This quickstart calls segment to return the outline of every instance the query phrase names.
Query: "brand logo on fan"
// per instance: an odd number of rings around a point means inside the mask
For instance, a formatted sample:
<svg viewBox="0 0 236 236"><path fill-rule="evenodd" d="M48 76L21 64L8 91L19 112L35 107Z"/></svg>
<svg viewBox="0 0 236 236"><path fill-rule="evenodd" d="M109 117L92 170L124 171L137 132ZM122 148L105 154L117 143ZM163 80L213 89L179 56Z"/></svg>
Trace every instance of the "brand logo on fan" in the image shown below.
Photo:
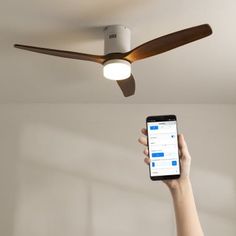
<svg viewBox="0 0 236 236"><path fill-rule="evenodd" d="M109 35L110 40L112 38L116 38L118 36L116 34L113 34Z"/></svg>

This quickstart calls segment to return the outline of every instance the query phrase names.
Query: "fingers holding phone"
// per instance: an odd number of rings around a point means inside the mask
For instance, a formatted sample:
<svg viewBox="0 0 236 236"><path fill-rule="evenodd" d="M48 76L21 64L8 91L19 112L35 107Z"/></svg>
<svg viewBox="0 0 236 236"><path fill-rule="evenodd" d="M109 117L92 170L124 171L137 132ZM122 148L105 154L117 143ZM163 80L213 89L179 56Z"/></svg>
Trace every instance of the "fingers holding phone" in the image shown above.
<svg viewBox="0 0 236 236"><path fill-rule="evenodd" d="M168 176L166 179L164 175L153 179L158 180L162 180L169 185L172 181L173 186L173 182L180 181L189 177L190 167L191 161L191 157L188 150L187 144L182 134L177 134L177 127L176 117L161 116L161 121L159 121L160 117L154 117L156 118L151 117L151 121L152 122L161 122L159 125L160 127L156 128L151 128L157 131L162 125L171 125L164 121L172 121L176 122L171 124L175 126L174 130L172 126L172 131L174 131L174 134L168 131L170 127L161 127L163 128L168 130L163 130L165 134L171 134L171 136L161 136L159 131L159 139L161 144L165 147L171 146L169 141L162 138L170 137L172 138L177 137L177 148L178 156L180 172L179 176ZM152 161L151 153L149 155L150 144L148 138L149 133L148 130L148 123L147 124L147 128L142 128L141 132L144 136L140 137L139 140L140 143L146 147L143 152L145 156L144 162L149 165L150 173L151 178L151 167L153 167ZM167 149L158 151L163 151L165 159L160 157L154 157L155 164L161 168L163 168L163 164L165 169L171 169L172 165L173 158L170 158L170 150ZM158 136L158 131L154 136ZM147 118L149 122L150 118ZM154 143L152 141L152 146ZM153 133L152 136L153 138Z"/></svg>

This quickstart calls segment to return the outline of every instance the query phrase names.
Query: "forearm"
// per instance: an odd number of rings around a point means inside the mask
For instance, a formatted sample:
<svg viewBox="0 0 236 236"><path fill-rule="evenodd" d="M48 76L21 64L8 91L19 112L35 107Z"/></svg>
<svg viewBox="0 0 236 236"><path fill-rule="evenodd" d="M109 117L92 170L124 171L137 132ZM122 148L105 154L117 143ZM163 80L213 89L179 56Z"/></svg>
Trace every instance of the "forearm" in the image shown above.
<svg viewBox="0 0 236 236"><path fill-rule="evenodd" d="M193 195L191 183L189 179L187 179L179 183L177 187L170 189L173 200L175 212L176 221L177 229L177 235L180 236L202 236L204 235L199 219Z"/></svg>

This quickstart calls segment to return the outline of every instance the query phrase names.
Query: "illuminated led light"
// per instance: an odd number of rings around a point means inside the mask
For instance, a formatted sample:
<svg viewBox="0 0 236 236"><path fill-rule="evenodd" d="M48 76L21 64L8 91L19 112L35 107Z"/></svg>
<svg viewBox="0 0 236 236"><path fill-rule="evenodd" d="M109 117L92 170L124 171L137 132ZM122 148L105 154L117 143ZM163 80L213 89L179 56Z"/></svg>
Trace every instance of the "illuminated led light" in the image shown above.
<svg viewBox="0 0 236 236"><path fill-rule="evenodd" d="M110 60L104 63L103 72L104 77L111 80L123 80L129 78L131 74L131 65L128 61L119 59L113 59L115 60Z"/></svg>

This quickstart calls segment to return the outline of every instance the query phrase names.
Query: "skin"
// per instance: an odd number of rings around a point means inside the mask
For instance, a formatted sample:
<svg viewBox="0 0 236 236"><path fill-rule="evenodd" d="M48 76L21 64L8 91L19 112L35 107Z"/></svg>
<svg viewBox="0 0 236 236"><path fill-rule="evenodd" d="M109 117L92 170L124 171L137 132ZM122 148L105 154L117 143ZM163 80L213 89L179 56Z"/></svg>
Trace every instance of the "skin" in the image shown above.
<svg viewBox="0 0 236 236"><path fill-rule="evenodd" d="M175 213L177 232L177 236L202 236L204 235L199 219L196 207L190 179L190 171L191 157L189 153L187 145L183 135L179 133L178 138L179 150L181 169L181 174L180 178L171 180L167 180L163 181L167 186L170 191L173 201ZM147 140L147 131L144 127L141 131L144 136L139 138L139 142L145 146L144 153L145 157L144 162L149 165L150 163L150 159L148 155Z"/></svg>

